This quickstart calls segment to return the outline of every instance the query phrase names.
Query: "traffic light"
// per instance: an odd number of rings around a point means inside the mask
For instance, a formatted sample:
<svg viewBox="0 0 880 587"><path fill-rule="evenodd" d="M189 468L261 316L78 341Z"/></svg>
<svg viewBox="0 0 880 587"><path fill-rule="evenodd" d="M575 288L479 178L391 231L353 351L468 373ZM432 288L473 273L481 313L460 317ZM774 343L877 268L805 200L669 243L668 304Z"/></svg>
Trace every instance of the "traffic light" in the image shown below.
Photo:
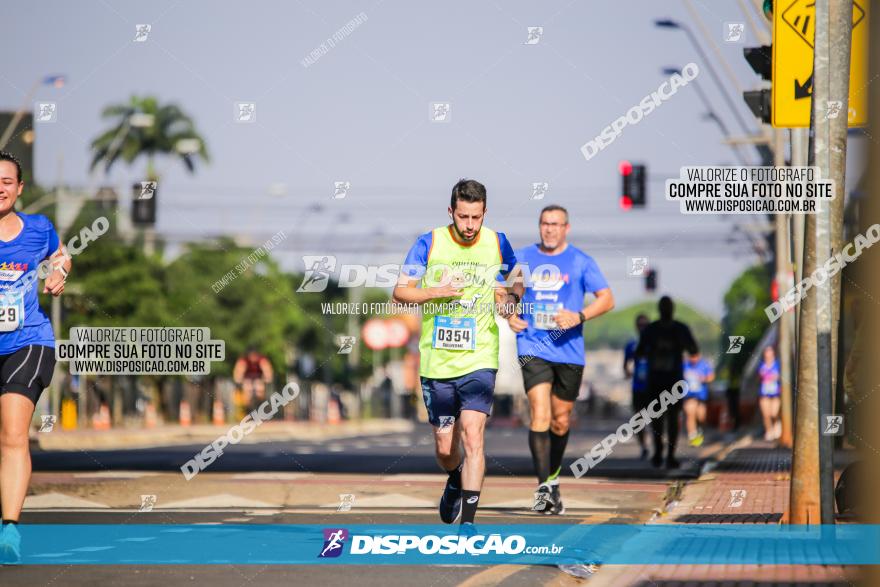
<svg viewBox="0 0 880 587"><path fill-rule="evenodd" d="M635 207L644 208L646 203L646 193L645 189L646 177L646 173L645 166L640 164L633 165L628 161L620 161L619 168L622 180L622 189L619 201L621 209L628 210Z"/></svg>
<svg viewBox="0 0 880 587"><path fill-rule="evenodd" d="M768 81L772 79L772 48L769 44L757 47L748 47L743 49L744 56L746 60L755 72L759 74L761 78Z"/></svg>
<svg viewBox="0 0 880 587"><path fill-rule="evenodd" d="M657 287L657 274L656 270L652 269L648 269L645 273L645 290L648 292L652 292L656 291Z"/></svg>
<svg viewBox="0 0 880 587"><path fill-rule="evenodd" d="M156 210L157 182L149 182L138 182L133 184L132 219L133 224L137 226L151 226L156 224Z"/></svg>
<svg viewBox="0 0 880 587"><path fill-rule="evenodd" d="M767 89L760 89L762 90L744 91L743 94L744 100L754 115L765 123L770 124L771 120L771 90Z"/></svg>
<svg viewBox="0 0 880 587"><path fill-rule="evenodd" d="M757 47L748 47L743 49L744 57L754 71L760 75L763 80L772 80L772 48L769 44ZM743 92L743 98L755 116L768 125L771 121L771 89L764 89L747 91Z"/></svg>

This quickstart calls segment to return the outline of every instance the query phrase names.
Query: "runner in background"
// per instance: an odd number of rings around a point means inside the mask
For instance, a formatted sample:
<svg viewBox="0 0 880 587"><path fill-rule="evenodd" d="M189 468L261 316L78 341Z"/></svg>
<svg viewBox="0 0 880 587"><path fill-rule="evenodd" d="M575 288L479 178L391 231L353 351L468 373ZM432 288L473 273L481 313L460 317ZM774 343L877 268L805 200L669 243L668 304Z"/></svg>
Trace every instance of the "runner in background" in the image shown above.
<svg viewBox="0 0 880 587"><path fill-rule="evenodd" d="M250 346L245 354L236 361L233 371L233 381L242 388L242 404L247 412L265 399L266 391L266 385L272 381L273 373L271 364L265 356L258 352L254 346Z"/></svg>
<svg viewBox="0 0 880 587"><path fill-rule="evenodd" d="M715 376L714 370L707 360L698 354L689 355L684 364L684 378L688 384L688 391L684 399L683 407L685 414L688 439L691 446L698 447L702 445L704 440L704 426L706 418L706 406L708 399L708 384L714 380Z"/></svg>
<svg viewBox="0 0 880 587"><path fill-rule="evenodd" d="M636 359L635 350L638 344L639 336L644 329L649 323L649 318L644 314L640 314L636 317L635 324L637 336L627 343L624 350L624 373L627 378L632 378L632 405L634 414L647 407L648 403L647 385L648 363L644 357ZM647 431L644 427L637 434L638 441L640 446L640 460L646 460L649 455L647 443Z"/></svg>
<svg viewBox="0 0 880 587"><path fill-rule="evenodd" d="M539 242L518 250L516 254L518 261L529 268L529 277L526 281L522 317L513 314L508 320L511 329L517 333L517 351L530 408L529 446L538 483L534 496L533 511L557 516L564 513L559 484L563 458L569 435L571 411L580 390L585 362L583 323L614 309L614 297L594 258L567 242L570 227L567 209L557 205L544 207L539 217ZM591 293L595 298L585 305L585 295Z"/></svg>
<svg viewBox="0 0 880 587"><path fill-rule="evenodd" d="M780 397L780 367L775 354L775 350L771 345L763 350L763 361L759 369L760 388L759 397L759 403L762 414L765 432L764 440L775 440L781 436L781 421L779 416L781 404Z"/></svg>
<svg viewBox="0 0 880 587"><path fill-rule="evenodd" d="M683 353L697 354L699 349L688 326L674 319L674 303L670 297L663 295L658 304L660 319L648 325L641 334L639 343L635 352L636 357L645 357L648 362L648 402L659 399L662 391L671 390L674 385L683 379ZM675 469L681 465L675 456L678 438L681 403L676 402L669 405L662 415L651 422L654 441L654 454L651 462L656 468L664 465L664 444L663 437L665 428L667 445L666 468Z"/></svg>

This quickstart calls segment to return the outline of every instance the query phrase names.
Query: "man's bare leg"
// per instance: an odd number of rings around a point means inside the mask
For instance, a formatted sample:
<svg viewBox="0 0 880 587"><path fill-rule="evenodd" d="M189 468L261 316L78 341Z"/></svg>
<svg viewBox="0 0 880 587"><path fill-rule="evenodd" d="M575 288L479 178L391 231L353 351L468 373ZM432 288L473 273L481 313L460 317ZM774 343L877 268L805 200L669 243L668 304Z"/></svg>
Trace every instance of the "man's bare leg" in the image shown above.
<svg viewBox="0 0 880 587"><path fill-rule="evenodd" d="M487 417L485 413L472 410L462 410L459 419L461 427L461 437L465 455L462 473L462 523L473 523L478 504L485 471L484 440L484 434Z"/></svg>

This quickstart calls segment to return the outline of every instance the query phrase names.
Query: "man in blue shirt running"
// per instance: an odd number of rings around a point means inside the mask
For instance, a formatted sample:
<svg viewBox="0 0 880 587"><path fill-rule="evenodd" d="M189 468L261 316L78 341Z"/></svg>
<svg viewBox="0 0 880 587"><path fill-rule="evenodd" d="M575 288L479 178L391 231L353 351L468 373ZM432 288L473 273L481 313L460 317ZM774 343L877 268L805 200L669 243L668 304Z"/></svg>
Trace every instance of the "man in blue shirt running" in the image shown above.
<svg viewBox="0 0 880 587"><path fill-rule="evenodd" d="M37 278L45 277L43 292L57 296L63 292L66 277L71 265L52 224L45 216L16 213L13 207L23 188L20 164L13 155L0 150L0 463L0 508L2 512L2 528L0 532L0 564L20 561L20 537L17 526L31 474L28 431L39 396L50 383L55 363L55 341L51 321L38 304Z"/></svg>
<svg viewBox="0 0 880 587"><path fill-rule="evenodd" d="M540 242L517 251L515 255L523 272L525 291L523 298L524 315L512 315L508 320L513 331L517 333L517 349L531 414L529 443L538 482L533 511L548 514L564 514L559 488L562 461L569 434L570 415L579 391L584 367L583 323L612 309L614 302L611 290L593 258L566 242L570 227L567 211L562 206L552 205L544 208L539 217ZM584 299L589 291L596 299L584 308Z"/></svg>

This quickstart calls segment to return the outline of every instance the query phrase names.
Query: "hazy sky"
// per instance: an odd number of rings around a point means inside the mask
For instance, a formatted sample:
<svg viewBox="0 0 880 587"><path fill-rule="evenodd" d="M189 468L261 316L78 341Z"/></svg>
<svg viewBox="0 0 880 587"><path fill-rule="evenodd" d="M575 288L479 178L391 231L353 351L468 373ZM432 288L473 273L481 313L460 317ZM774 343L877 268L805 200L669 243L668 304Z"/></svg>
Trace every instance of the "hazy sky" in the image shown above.
<svg viewBox="0 0 880 587"><path fill-rule="evenodd" d="M684 217L662 196L663 180L685 165L734 164L736 160L692 88L685 87L588 162L578 149L664 81L663 67L696 62L702 70L696 81L734 134L743 134L683 31L655 28L653 19L667 17L687 23L703 41L699 27L681 1L608 1L284 2L107 2L15 1L6 6L17 24L6 32L10 52L0 76L0 109L17 109L30 85L44 74L63 73L69 78L65 88L40 87L34 100L58 103L58 122L38 126L35 160L37 179L48 186L59 180L82 187L97 182L125 186L140 178L144 166L115 168L109 178L88 176L89 142L109 125L99 117L102 107L148 93L179 105L193 117L211 152L212 161L190 176L177 161L161 161L159 231L176 243L203 235L232 234L260 242L281 228L290 236L277 250L284 265L297 268L303 254L336 253L340 262L400 261L417 234L447 222L448 191L460 176L483 181L490 193L486 225L507 233L517 248L535 241L538 209L551 202L566 205L572 213L572 242L597 258L622 306L642 297L642 280L626 276L628 256L646 256L659 271L661 288L719 317L722 294L733 277L757 259L741 235L728 243L734 224L757 226L760 219L741 216ZM758 44L735 0L692 2L743 89L754 89L759 82L742 57L742 46ZM618 210L618 163L623 158L649 166L649 208L629 213ZM363 22L307 68L300 61L360 13ZM753 129L758 127L718 60L713 58L741 115ZM726 22L746 22L745 43L724 43ZM236 102L256 103L255 123L235 122ZM448 123L430 122L431 102L449 102L451 111ZM332 199L334 180L351 182L346 198ZM532 200L532 182L550 183L544 200ZM530 26L545 27L538 44L525 44ZM146 42L134 42L136 24L151 24ZM315 204L323 209L303 216Z"/></svg>

